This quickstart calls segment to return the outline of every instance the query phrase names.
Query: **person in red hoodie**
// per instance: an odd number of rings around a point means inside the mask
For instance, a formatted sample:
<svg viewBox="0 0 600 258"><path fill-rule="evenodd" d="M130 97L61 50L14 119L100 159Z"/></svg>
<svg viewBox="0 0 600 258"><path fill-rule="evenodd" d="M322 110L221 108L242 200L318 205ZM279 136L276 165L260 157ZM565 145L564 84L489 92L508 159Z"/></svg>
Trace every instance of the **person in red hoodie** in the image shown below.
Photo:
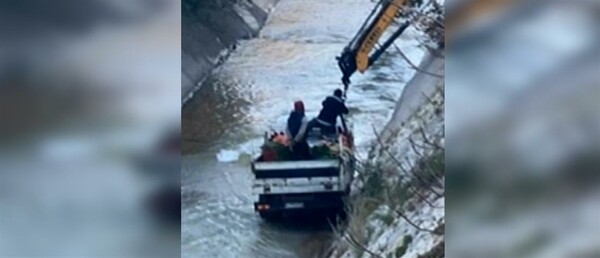
<svg viewBox="0 0 600 258"><path fill-rule="evenodd" d="M310 150L307 141L307 135L308 121L305 115L304 109L304 105L302 101L296 101L294 104L294 110L290 114L288 118L286 132L291 142L290 146L292 150L294 159L299 160L310 159Z"/></svg>

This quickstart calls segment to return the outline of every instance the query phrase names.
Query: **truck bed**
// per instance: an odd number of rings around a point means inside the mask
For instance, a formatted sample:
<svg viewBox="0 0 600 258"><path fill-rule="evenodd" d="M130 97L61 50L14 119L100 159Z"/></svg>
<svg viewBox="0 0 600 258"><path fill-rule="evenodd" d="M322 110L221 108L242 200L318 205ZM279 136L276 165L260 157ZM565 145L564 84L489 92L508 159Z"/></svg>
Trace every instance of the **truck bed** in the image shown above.
<svg viewBox="0 0 600 258"><path fill-rule="evenodd" d="M330 177L339 175L339 168L340 164L339 160L334 159L330 160L319 160L297 161L262 162L258 161L252 164L252 169L256 179L281 178L296 178L301 177L305 178L310 177Z"/></svg>

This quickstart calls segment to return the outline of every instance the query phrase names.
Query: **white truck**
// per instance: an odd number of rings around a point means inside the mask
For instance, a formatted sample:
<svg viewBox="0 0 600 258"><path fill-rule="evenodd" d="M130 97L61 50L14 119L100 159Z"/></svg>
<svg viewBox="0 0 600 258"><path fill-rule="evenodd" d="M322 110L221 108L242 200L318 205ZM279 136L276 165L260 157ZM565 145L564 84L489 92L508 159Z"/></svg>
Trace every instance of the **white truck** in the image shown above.
<svg viewBox="0 0 600 258"><path fill-rule="evenodd" d="M286 214L305 211L326 213L333 212L338 213L344 210L344 200L349 194L354 172L354 160L352 146L345 146L341 135L337 135L337 143L340 151L335 158L292 161L273 161L269 162L263 161L262 156L257 157L251 164L251 168L254 175L253 186L253 194L258 197L254 204L254 208L262 218L268 220L278 218ZM322 144L321 140L309 137L309 146Z"/></svg>

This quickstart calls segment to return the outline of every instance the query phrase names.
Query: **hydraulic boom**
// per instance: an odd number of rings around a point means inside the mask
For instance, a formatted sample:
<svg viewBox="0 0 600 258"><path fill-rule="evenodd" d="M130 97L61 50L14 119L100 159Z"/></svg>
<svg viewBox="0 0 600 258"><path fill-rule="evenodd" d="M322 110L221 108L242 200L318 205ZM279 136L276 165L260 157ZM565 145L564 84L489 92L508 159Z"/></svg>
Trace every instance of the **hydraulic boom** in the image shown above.
<svg viewBox="0 0 600 258"><path fill-rule="evenodd" d="M362 73L366 71L381 55L405 30L409 24L407 21L402 24L380 45L378 43L383 34L389 29L391 24L396 22L405 12L405 8L420 6L420 0L381 0L375 7L369 16L365 21L353 39L344 49L341 55L337 57L338 65L342 72L342 80L346 91L350 83L350 78L356 70Z"/></svg>

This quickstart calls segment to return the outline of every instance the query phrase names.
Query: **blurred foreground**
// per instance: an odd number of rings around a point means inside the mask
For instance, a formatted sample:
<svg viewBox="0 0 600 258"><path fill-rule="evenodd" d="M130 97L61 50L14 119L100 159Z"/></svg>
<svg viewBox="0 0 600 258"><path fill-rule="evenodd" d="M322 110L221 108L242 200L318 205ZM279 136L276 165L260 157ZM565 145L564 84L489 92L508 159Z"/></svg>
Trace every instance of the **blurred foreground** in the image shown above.
<svg viewBox="0 0 600 258"><path fill-rule="evenodd" d="M494 11L477 16L458 29L450 30L446 63L447 203L448 214L446 253L448 257L600 257L600 83L599 74L600 68L598 18L599 10L598 1L489 1L502 4L494 6ZM479 2L475 1L449 1L447 5L458 17L448 17L447 21L467 16L459 2Z"/></svg>
<svg viewBox="0 0 600 258"><path fill-rule="evenodd" d="M51 1L6 1L0 4L2 38L0 47L0 257L94 256L127 257L143 256L175 257L179 255L180 237L179 125L180 117L180 4L176 1L110 1L106 0L78 1L69 0Z"/></svg>

